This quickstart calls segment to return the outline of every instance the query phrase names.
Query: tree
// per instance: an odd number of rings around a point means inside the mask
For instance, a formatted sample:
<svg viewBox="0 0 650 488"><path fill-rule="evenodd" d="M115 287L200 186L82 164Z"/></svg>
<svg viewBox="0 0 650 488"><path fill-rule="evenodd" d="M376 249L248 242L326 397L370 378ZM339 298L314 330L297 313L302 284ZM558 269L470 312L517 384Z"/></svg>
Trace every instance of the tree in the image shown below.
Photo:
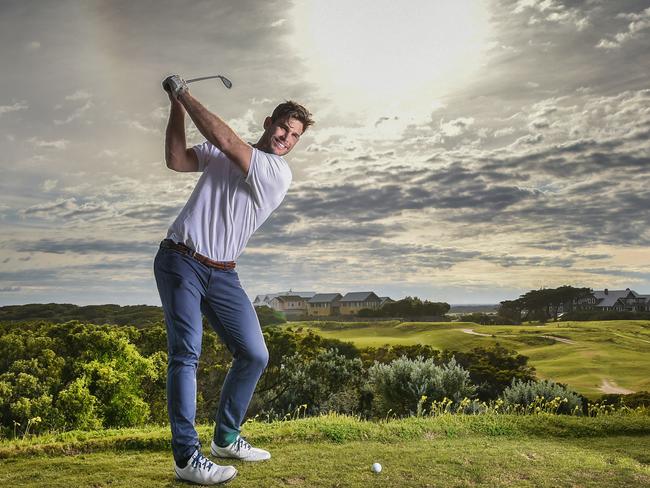
<svg viewBox="0 0 650 488"><path fill-rule="evenodd" d="M255 309L261 326L274 325L279 324L286 323L286 320L283 315L279 312L267 306L256 306Z"/></svg>
<svg viewBox="0 0 650 488"><path fill-rule="evenodd" d="M571 308L581 298L588 297L593 291L589 288L577 288L566 285L556 288L545 288L538 290L532 290L520 296L517 300L509 301L502 301L499 310L499 315L510 318L521 320L521 314L524 313L523 320L538 320L544 322L552 318L557 320L560 307Z"/></svg>
<svg viewBox="0 0 650 488"><path fill-rule="evenodd" d="M408 296L403 299L394 302L386 303L381 309L382 315L392 317L404 317L413 318L427 316L444 316L450 309L450 305L443 302L432 302L427 300L423 301L417 297L412 297Z"/></svg>
<svg viewBox="0 0 650 488"><path fill-rule="evenodd" d="M497 344L491 348L475 348L468 352L445 351L442 356L443 361L454 357L458 363L468 371L472 382L478 386L477 394L480 400L488 401L496 398L511 384L513 380L530 381L535 379L535 369L527 363L529 358Z"/></svg>
<svg viewBox="0 0 650 488"><path fill-rule="evenodd" d="M497 310L498 311L498 315L504 317L509 320L516 324L521 324L522 314L524 307L523 300L520 298L515 300L511 300L501 301L499 306Z"/></svg>

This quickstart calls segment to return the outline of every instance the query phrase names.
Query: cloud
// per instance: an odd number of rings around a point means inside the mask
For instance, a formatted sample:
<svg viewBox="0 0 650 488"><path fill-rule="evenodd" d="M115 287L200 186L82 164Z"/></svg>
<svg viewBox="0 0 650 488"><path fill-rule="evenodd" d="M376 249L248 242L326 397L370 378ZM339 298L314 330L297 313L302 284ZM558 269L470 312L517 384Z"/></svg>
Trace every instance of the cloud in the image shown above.
<svg viewBox="0 0 650 488"><path fill-rule="evenodd" d="M267 98L259 98L253 97L250 101L252 105L262 105L271 104L273 101L271 99Z"/></svg>
<svg viewBox="0 0 650 488"><path fill-rule="evenodd" d="M255 135L259 133L261 125L263 119L256 117L254 112L252 109L248 109L241 117L231 119L228 123L239 136L246 140L251 141L257 137Z"/></svg>
<svg viewBox="0 0 650 488"><path fill-rule="evenodd" d="M48 179L43 182L43 183L41 187L46 192L50 191L56 187L58 183L58 180L54 179Z"/></svg>
<svg viewBox="0 0 650 488"><path fill-rule="evenodd" d="M152 279L150 274L151 262L155 253L155 249L150 260L144 260L140 257L136 258L127 257L112 259L103 258L99 261L77 265L63 264L59 266L45 266L9 271L0 271L0 281L12 283L11 288L20 288L23 293L34 287L46 290L51 294L57 293L57 290L66 289L70 292L84 292L91 288L105 288L107 284L114 286L120 286L134 282L140 287L151 283Z"/></svg>
<svg viewBox="0 0 650 488"><path fill-rule="evenodd" d="M55 140L51 141L41 140L34 137L30 137L27 141L37 148L42 148L62 150L68 147L70 141L65 139Z"/></svg>
<svg viewBox="0 0 650 488"><path fill-rule="evenodd" d="M282 25L287 22L287 19L283 18L271 23L271 27L278 27Z"/></svg>
<svg viewBox="0 0 650 488"><path fill-rule="evenodd" d="M5 242L5 245L19 252L37 252L55 254L63 254L86 255L92 254L103 255L126 254L135 254L152 255L160 241L146 241L140 242L133 240L122 241L103 239L92 239L76 238L74 239L41 239L33 241L11 241Z"/></svg>
<svg viewBox="0 0 650 488"><path fill-rule="evenodd" d="M110 208L105 202L84 202L80 204L74 196L70 198L60 199L54 202L38 204L19 211L20 215L25 218L30 217L35 217L47 220L66 220L81 217L85 218L103 216L112 213Z"/></svg>
<svg viewBox="0 0 650 488"><path fill-rule="evenodd" d="M621 13L617 15L617 18L628 20L630 21L626 31L616 33L612 38L602 38L595 47L605 49L617 49L630 40L637 39L641 36L641 32L650 27L650 7L649 7L639 13Z"/></svg>
<svg viewBox="0 0 650 488"><path fill-rule="evenodd" d="M475 121L473 117L461 117L444 123L441 119L440 125L440 129L443 134L449 137L456 137L464 133L469 127L473 125Z"/></svg>
<svg viewBox="0 0 650 488"><path fill-rule="evenodd" d="M0 292L5 293L9 293L18 292L22 290L22 288L18 286L6 286L4 287L0 287Z"/></svg>
<svg viewBox="0 0 650 488"><path fill-rule="evenodd" d="M126 120L126 126L132 129L149 134L153 134L158 135L160 134L160 130L156 128L150 127L143 125L140 121L134 120Z"/></svg>
<svg viewBox="0 0 650 488"><path fill-rule="evenodd" d="M493 132L493 137L497 138L498 137L502 137L510 135L516 132L516 129L513 127L503 127L505 128L498 129Z"/></svg>
<svg viewBox="0 0 650 488"><path fill-rule="evenodd" d="M650 194L643 184L650 175L647 163L647 135L641 129L648 112L650 90L638 90L605 97L584 92L582 101L560 97L545 99L522 108L519 118L529 120L532 125L544 126L549 136L531 133L519 138L514 144L482 152L462 145L452 152L437 152L430 157L430 167L414 164L407 144L401 143L401 166L388 165L386 158L367 152L362 168L344 163L360 160L355 153L342 160L335 157L337 171L328 179L295 183L282 206L263 230L259 244L297 247L308 249L326 242L343 245L351 252L350 243L378 239L385 243L404 238L418 227L409 220L426 214L434 228L442 228L462 239L474 235L535 235L541 246L551 235L553 240L578 245L601 243L605 245L642 244L650 242L650 218L645 210ZM485 260L512 267L514 262L531 267L547 265L548 258L507 259L484 251ZM572 129L591 137L566 139ZM556 257L557 267L570 267L571 262ZM466 130L472 126L463 121L449 126ZM634 174L636 178L620 180L619 174ZM501 135L508 135L517 131L507 127ZM360 244L360 255L369 253ZM358 141L360 147L370 143Z"/></svg>
<svg viewBox="0 0 650 488"><path fill-rule="evenodd" d="M6 113L17 112L15 111L25 110L29 108L28 104L24 101L19 101L21 102L16 102L11 105L0 105L0 116L1 116Z"/></svg>
<svg viewBox="0 0 650 488"><path fill-rule="evenodd" d="M55 119L54 121L55 125L62 125L67 124L82 117L84 113L88 111L93 105L92 101L87 100L85 104L75 109L67 118L63 119Z"/></svg>
<svg viewBox="0 0 650 488"><path fill-rule="evenodd" d="M92 96L88 91L84 90L77 90L77 91L71 94L64 97L64 99L70 101L74 101L87 100L91 98Z"/></svg>
<svg viewBox="0 0 650 488"><path fill-rule="evenodd" d="M41 45L42 44L38 41L32 41L24 45L27 50L34 51L40 49Z"/></svg>
<svg viewBox="0 0 650 488"><path fill-rule="evenodd" d="M525 146L529 146L536 145L542 142L544 139L543 135L539 133L535 134L528 134L524 136L518 138L510 147Z"/></svg>
<svg viewBox="0 0 650 488"><path fill-rule="evenodd" d="M513 10L515 14L525 13L530 15L528 22L529 26L542 23L552 23L573 25L579 32L591 25L588 16L583 13L579 8L568 7L558 0L518 0Z"/></svg>

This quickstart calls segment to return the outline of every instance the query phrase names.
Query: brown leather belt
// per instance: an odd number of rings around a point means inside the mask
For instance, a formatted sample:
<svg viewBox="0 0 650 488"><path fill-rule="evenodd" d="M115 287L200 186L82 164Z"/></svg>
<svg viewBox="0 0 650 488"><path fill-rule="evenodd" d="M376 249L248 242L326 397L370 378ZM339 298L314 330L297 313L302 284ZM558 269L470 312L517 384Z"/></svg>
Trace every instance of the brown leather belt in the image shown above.
<svg viewBox="0 0 650 488"><path fill-rule="evenodd" d="M222 270L231 270L235 268L236 264L234 261L222 262L212 260L205 256L198 253L184 244L177 243L169 239L165 239L161 242L160 247L170 249L189 255L206 266Z"/></svg>

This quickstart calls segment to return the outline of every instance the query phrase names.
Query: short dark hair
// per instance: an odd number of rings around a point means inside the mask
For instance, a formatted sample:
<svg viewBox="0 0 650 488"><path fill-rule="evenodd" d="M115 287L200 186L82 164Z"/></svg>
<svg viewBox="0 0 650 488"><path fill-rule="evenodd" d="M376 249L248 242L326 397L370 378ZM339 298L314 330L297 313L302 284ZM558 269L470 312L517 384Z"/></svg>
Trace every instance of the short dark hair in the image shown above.
<svg viewBox="0 0 650 488"><path fill-rule="evenodd" d="M271 116L272 123L280 119L286 117L294 118L303 124L303 132L307 131L307 128L315 123L311 117L312 115L305 107L293 101L286 101L275 108Z"/></svg>

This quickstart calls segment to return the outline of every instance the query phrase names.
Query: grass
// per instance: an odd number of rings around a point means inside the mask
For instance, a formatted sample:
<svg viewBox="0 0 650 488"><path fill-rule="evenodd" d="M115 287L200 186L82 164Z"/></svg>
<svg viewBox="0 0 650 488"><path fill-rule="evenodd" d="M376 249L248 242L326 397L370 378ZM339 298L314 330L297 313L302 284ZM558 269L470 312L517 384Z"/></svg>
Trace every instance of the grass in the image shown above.
<svg viewBox="0 0 650 488"><path fill-rule="evenodd" d="M411 486L415 487L508 486L650 486L650 417L636 414L589 418L542 415L534 416L488 415L479 416L445 415L439 417L367 422L348 416L332 415L271 423L247 422L242 433L253 443L269 449L274 458L264 463L233 462L240 474L227 486L378 487ZM168 428L151 427L146 429L115 430L89 433L75 432L58 435L54 434L16 441L0 440L0 486L51 487L155 487L188 486L172 479ZM198 428L204 443L209 439L210 425ZM372 462L380 462L384 469L380 474L371 473Z"/></svg>
<svg viewBox="0 0 650 488"><path fill-rule="evenodd" d="M621 321L564 322L550 323L545 325L487 326L464 322L418 323L377 322L357 323L348 328L345 323L291 322L286 327L310 329L324 336L352 342L360 347L402 344L428 344L435 348L464 351L477 347L486 347L498 343L529 357L529 361L536 369L539 377L568 384L577 391L592 398L602 395L601 387L603 380L613 381L619 386L633 391L650 390L650 327L650 321ZM485 336L464 333L461 329L470 329ZM567 339L573 343L563 343L547 336Z"/></svg>

